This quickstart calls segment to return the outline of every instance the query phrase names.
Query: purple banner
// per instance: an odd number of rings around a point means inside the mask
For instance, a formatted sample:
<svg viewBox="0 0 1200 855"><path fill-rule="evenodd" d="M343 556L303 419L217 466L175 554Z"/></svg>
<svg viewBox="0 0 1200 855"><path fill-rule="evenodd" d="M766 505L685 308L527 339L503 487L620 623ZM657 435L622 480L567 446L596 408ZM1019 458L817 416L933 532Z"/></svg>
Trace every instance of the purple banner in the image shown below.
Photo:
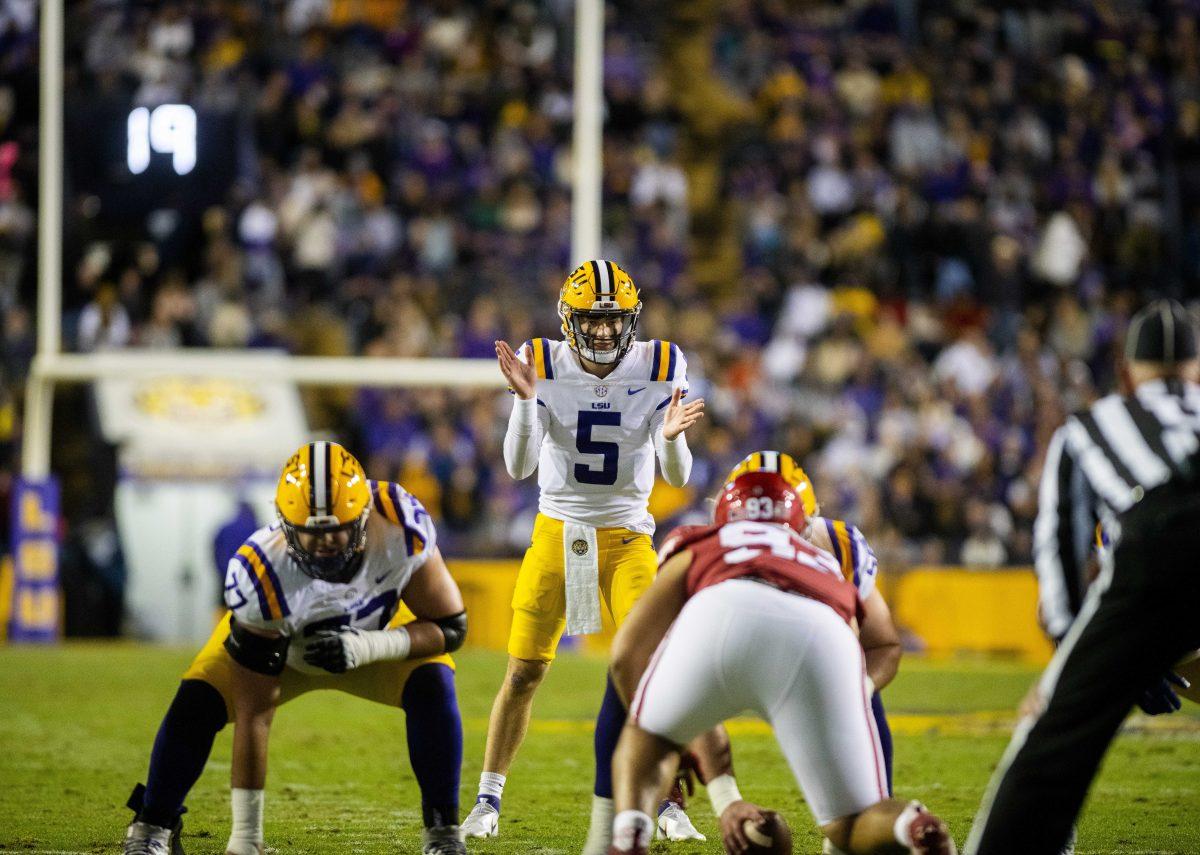
<svg viewBox="0 0 1200 855"><path fill-rule="evenodd" d="M12 514L13 597L8 636L11 642L42 643L56 642L60 637L61 601L58 573L58 545L59 485L52 477L38 481L17 480L13 491Z"/></svg>

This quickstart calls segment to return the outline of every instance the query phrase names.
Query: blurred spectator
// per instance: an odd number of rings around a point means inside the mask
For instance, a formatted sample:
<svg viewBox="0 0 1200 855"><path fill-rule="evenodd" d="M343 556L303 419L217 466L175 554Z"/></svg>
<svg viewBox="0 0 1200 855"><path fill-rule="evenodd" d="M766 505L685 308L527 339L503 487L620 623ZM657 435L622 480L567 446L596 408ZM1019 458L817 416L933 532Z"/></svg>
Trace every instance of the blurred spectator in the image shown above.
<svg viewBox="0 0 1200 855"><path fill-rule="evenodd" d="M83 310L80 316L78 326L78 350L86 352L100 350L118 349L127 346L131 343L132 331L130 320L125 308L118 300L116 288L111 284L103 284L97 289L94 297Z"/></svg>
<svg viewBox="0 0 1200 855"><path fill-rule="evenodd" d="M660 527L699 517L727 468L749 449L773 444L803 458L826 513L859 521L887 563L960 560L978 567L1028 561L1042 451L1057 420L1113 384L1113 360L1130 312L1153 291L1200 297L1200 78L1195 7L1184 3L1114 5L1100 15L1075 2L995 8L993 4L784 4L754 0L720 11L711 53L728 98L746 107L735 125L703 138L689 124L678 70L637 3L611 2L605 41L604 252L628 268L645 293L641 336L670 338L686 349L692 392L710 399L709 416L692 441L698 463L688 491L656 493ZM204 129L229 120L228 181L207 198L160 198L150 218L122 213L96 195L91 173L67 176L65 330L76 349L281 346L303 353L492 358L492 342L557 334L556 290L570 268L572 4L296 0L267 4L72 3L68 31L68 91L83 105L195 104ZM440 515L455 552L519 552L537 488L504 475L499 446L509 398L466 390L365 390L311 397L311 420L360 444L373 474L400 478ZM37 109L35 3L11 2L0 6L0 290L4 400L16 401L32 354ZM709 253L732 260L732 273L712 284ZM67 147L87 150L93 140L78 131ZM703 244L719 232L729 246Z"/></svg>

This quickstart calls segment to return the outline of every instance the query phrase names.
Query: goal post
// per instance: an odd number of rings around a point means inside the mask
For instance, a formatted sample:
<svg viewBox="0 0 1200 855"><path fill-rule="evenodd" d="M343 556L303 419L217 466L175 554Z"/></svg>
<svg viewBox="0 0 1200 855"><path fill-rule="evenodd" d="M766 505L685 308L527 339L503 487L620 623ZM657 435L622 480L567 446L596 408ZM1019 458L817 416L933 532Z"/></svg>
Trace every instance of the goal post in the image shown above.
<svg viewBox="0 0 1200 855"><path fill-rule="evenodd" d="M40 9L40 86L37 284L37 350L26 381L20 470L13 494L13 589L8 638L15 641L50 641L61 634L57 539L59 509L57 481L51 468L53 397L57 384L90 382L115 377L247 377L247 370L270 371L262 377L306 386L443 387L501 388L505 383L493 360L401 359L355 357L287 357L264 369L250 352L194 350L109 352L98 354L70 354L62 352L62 251L64 167L63 112L64 49L64 0L43 0ZM571 264L577 264L601 254L604 0L575 0Z"/></svg>

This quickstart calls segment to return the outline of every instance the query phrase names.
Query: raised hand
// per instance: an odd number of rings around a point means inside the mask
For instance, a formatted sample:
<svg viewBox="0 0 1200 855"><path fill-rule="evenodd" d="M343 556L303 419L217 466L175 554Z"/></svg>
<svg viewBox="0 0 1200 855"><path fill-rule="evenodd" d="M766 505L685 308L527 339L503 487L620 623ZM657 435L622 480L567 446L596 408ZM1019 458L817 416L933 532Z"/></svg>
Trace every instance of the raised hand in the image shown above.
<svg viewBox="0 0 1200 855"><path fill-rule="evenodd" d="M673 440L703 417L704 400L699 398L682 405L682 388L675 388L665 414L663 428L663 435L666 440Z"/></svg>
<svg viewBox="0 0 1200 855"><path fill-rule="evenodd" d="M537 375L533 363L531 347L527 346L525 352L526 362L521 362L514 351L506 341L498 340L494 342L495 350L500 368L509 385L518 396L523 399L529 399L535 396Z"/></svg>

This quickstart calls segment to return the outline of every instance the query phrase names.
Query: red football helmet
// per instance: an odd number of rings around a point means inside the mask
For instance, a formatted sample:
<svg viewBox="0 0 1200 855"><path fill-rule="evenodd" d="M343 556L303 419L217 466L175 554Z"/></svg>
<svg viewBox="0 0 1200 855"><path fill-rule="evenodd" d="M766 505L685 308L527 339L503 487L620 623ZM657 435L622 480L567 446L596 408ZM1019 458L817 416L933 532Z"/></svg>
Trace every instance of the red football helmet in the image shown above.
<svg viewBox="0 0 1200 855"><path fill-rule="evenodd" d="M718 525L740 520L782 523L803 534L808 524L801 495L778 472L760 471L745 472L725 484L717 500L714 512L714 522Z"/></svg>

